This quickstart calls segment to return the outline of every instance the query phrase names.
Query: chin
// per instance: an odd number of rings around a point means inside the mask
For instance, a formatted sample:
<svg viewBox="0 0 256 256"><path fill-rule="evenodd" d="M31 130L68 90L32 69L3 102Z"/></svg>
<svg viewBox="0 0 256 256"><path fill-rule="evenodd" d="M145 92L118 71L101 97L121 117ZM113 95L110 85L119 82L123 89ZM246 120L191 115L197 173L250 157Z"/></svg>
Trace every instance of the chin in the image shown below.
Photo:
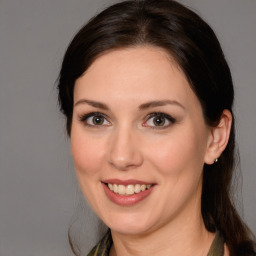
<svg viewBox="0 0 256 256"><path fill-rule="evenodd" d="M145 215L141 217L135 214L130 214L128 215L126 214L122 216L116 216L111 218L107 221L105 223L113 232L117 232L121 234L130 235L139 235L144 234L151 230L153 226L149 224L152 223L152 219L151 222Z"/></svg>
<svg viewBox="0 0 256 256"><path fill-rule="evenodd" d="M110 227L111 231L114 232L125 235L136 236L142 235L147 233L148 231L147 227L135 225L133 226L122 226L112 225L114 226Z"/></svg>

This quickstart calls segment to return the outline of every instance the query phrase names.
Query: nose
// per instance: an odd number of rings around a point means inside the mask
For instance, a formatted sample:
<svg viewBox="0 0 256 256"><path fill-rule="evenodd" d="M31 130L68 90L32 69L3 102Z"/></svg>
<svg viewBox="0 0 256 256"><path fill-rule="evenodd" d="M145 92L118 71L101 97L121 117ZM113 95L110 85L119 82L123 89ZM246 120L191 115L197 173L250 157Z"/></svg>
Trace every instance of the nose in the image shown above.
<svg viewBox="0 0 256 256"><path fill-rule="evenodd" d="M142 165L143 161L143 155L141 151L141 148L139 144L138 135L136 137L136 132L134 132L130 129L126 128L119 128L121 129L116 129L113 133L110 139L109 147L108 152L108 156L107 156L109 164L119 170L123 170L123 171L136 168Z"/></svg>

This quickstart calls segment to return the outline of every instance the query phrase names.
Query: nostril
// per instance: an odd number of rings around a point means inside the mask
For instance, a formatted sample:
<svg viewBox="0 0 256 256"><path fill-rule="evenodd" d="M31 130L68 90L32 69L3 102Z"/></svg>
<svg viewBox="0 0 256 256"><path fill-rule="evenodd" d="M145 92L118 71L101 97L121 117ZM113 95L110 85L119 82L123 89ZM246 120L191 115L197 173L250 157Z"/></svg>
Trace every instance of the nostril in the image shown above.
<svg viewBox="0 0 256 256"><path fill-rule="evenodd" d="M127 125L127 121L124 125L124 121L113 133L108 144L109 148L107 153L108 161L111 165L117 169L122 170L127 170L135 168L142 164L143 160L141 149L138 145L138 139L136 133L132 131L132 128Z"/></svg>
<svg viewBox="0 0 256 256"><path fill-rule="evenodd" d="M108 159L109 164L113 167L119 170L127 170L136 168L142 165L143 161L143 157L141 153L141 152L135 150L130 152L126 150L127 151L123 150L120 152L111 152Z"/></svg>

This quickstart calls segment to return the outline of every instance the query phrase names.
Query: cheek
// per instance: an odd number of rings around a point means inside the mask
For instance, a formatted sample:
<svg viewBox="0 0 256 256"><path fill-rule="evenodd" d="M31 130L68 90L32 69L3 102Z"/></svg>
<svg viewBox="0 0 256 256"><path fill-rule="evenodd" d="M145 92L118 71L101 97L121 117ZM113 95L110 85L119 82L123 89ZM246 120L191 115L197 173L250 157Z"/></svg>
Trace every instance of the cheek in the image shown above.
<svg viewBox="0 0 256 256"><path fill-rule="evenodd" d="M71 150L72 154L78 182L83 193L83 194L89 203L93 208L97 209L98 196L96 192L99 187L101 188L101 183L99 182L100 178L100 170L102 170L104 147L100 141L96 142L94 138L85 133L84 130L73 126L73 130L71 136Z"/></svg>
<svg viewBox="0 0 256 256"><path fill-rule="evenodd" d="M196 131L195 126L191 125L185 126L177 126L177 131L176 129L165 137L160 137L154 141L154 147L147 151L147 158L150 159L151 165L154 165L156 169L163 179L161 182L167 183L169 184L169 188L173 188L177 186L195 186L191 183L197 183L202 173L204 162L204 157L206 148L206 144L205 133L202 129L198 129L197 128L198 132L194 132Z"/></svg>
<svg viewBox="0 0 256 256"><path fill-rule="evenodd" d="M168 136L156 139L154 143L154 147L145 147L151 149L147 151L147 155L153 165L155 165L159 172L165 175L179 175L187 169L192 170L202 170L204 159L205 150L205 146L204 139L202 139L203 135L199 133L194 133L190 132L190 129L182 129Z"/></svg>
<svg viewBox="0 0 256 256"><path fill-rule="evenodd" d="M95 174L99 169L100 171L100 167L102 164L102 160L104 156L104 152L105 152L103 143L98 140L100 139L93 138L88 135L88 136L81 132L77 129L77 131L74 129L73 133L71 135L71 150L73 157L74 163L77 173L79 173L85 175L91 175Z"/></svg>
<svg viewBox="0 0 256 256"><path fill-rule="evenodd" d="M192 200L194 205L198 206L201 190L201 184L203 165L204 163L203 158L205 149L203 136L199 133L193 134L190 129L188 130L182 129L182 132L175 132L175 136L172 135L156 140L155 146L150 149L147 153L150 160L150 164L157 172L157 180L161 188L161 195L169 195L167 196L162 196L162 200L158 202L156 207L160 209L165 208L166 216L173 215L173 212L177 212L186 205L188 201Z"/></svg>

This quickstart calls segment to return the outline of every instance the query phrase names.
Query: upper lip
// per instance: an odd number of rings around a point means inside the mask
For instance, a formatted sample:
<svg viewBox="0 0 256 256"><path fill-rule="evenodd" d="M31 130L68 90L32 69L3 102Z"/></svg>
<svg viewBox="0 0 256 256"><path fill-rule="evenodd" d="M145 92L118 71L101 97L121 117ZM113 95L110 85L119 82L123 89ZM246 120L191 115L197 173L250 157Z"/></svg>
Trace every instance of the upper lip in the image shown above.
<svg viewBox="0 0 256 256"><path fill-rule="evenodd" d="M133 179L124 180L116 179L106 179L101 181L104 183L106 183L115 184L128 186L126 185L134 185L138 184L143 185L143 184L148 185L153 185L156 183L144 181Z"/></svg>

